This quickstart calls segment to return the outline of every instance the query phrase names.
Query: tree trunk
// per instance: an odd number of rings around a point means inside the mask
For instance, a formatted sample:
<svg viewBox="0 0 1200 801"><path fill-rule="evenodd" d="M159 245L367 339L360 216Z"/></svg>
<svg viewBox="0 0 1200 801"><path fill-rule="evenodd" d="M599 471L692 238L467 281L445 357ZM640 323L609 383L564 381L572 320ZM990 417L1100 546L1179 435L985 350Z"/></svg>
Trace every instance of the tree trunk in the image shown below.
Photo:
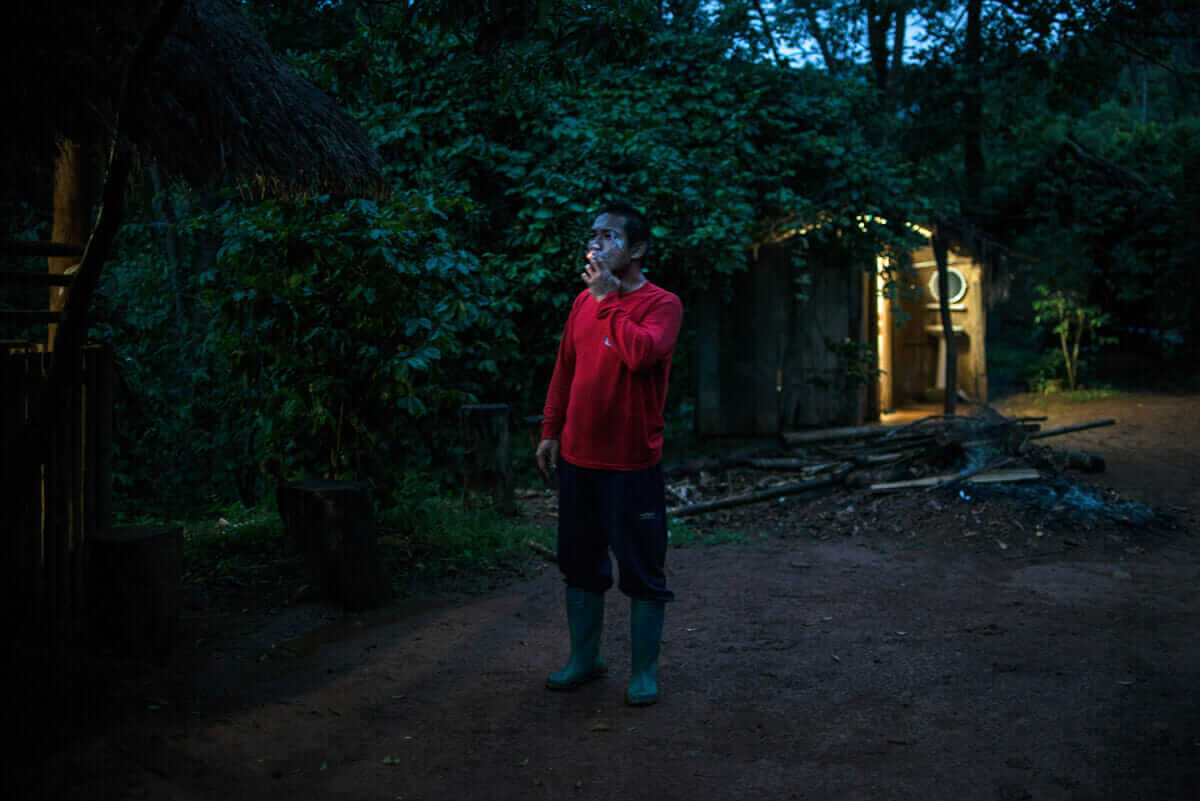
<svg viewBox="0 0 1200 801"><path fill-rule="evenodd" d="M185 335L188 325L185 296L186 281L185 268L180 256L178 231L176 215L168 193L168 189L156 164L151 163L146 168L151 180L154 193L152 205L157 224L160 229L171 277L176 335L180 337Z"/></svg>
<svg viewBox="0 0 1200 801"><path fill-rule="evenodd" d="M983 127L983 106L981 72L982 47L981 24L982 0L967 0L967 23L965 57L966 84L964 93L963 120L964 152L964 165L966 189L966 211L969 217L979 214L985 165L982 143Z"/></svg>
<svg viewBox="0 0 1200 801"><path fill-rule="evenodd" d="M900 93L900 79L903 63L904 44L906 36L907 8L898 8L895 12L895 21L891 59L891 66L888 73L886 95L886 107L889 114L893 113L899 107Z"/></svg>
<svg viewBox="0 0 1200 801"><path fill-rule="evenodd" d="M876 88L882 92L886 92L888 80L888 59L887 36L890 25L890 12L881 8L882 4L869 0L865 5L867 17L869 53Z"/></svg>
<svg viewBox="0 0 1200 801"><path fill-rule="evenodd" d="M841 74L841 62L830 43L827 31L822 28L812 5L808 3L805 7L806 19L809 25L810 35L816 40L826 68L830 75L837 76Z"/></svg>
<svg viewBox="0 0 1200 801"><path fill-rule="evenodd" d="M754 0L753 5L762 25L763 35L768 45L777 66L784 67L784 62L777 47L774 36L771 30L770 23L761 3L760 0Z"/></svg>
<svg viewBox="0 0 1200 801"><path fill-rule="evenodd" d="M932 239L932 245L938 270L938 289L940 316L946 351L944 410L945 415L954 415L957 401L957 343L950 310L950 297L948 271L948 243L940 230L936 230Z"/></svg>
<svg viewBox="0 0 1200 801"><path fill-rule="evenodd" d="M52 242L83 246L89 234L90 198L89 173L86 163L86 150L79 143L67 140L61 143L54 169L53 186L53 219L51 237ZM48 271L53 274L63 274L70 268L79 264L79 257L50 257L48 261ZM49 291L49 307L51 311L61 311L64 307L67 291L65 287L51 287ZM57 325L51 323L48 334L48 347L52 350L57 332Z"/></svg>

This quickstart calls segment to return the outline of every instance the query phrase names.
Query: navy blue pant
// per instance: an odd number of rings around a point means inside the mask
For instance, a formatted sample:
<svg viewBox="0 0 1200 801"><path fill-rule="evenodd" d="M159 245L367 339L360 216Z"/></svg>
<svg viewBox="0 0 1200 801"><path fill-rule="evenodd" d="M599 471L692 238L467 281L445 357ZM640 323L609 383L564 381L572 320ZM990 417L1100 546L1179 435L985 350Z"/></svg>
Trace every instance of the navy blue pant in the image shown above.
<svg viewBox="0 0 1200 801"><path fill-rule="evenodd" d="M669 601L675 597L666 587L664 567L667 548L667 531L663 473L660 465L637 471L593 470L572 465L560 458L558 465L558 529L557 552L558 563L568 586L602 594L613 586L612 564L609 555L610 547L619 567L619 589L632 598Z"/></svg>

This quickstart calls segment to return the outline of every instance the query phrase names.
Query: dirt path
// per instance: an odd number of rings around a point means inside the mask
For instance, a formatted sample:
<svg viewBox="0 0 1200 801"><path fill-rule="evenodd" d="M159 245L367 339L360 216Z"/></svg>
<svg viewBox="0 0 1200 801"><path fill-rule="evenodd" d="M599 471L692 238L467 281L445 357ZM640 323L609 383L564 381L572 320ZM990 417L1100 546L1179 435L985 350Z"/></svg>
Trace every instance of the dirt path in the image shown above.
<svg viewBox="0 0 1200 801"><path fill-rule="evenodd" d="M1067 403L1050 396L1025 395L1005 399L997 406L1007 414L1048 415L1047 428L1111 418L1117 421L1114 426L1083 431L1043 441L1058 447L1092 451L1106 457L1107 469L1091 482L1113 488L1129 497L1165 509L1184 507L1190 512L1200 511L1200 398L1193 395L1135 395L1078 403Z"/></svg>
<svg viewBox="0 0 1200 801"><path fill-rule="evenodd" d="M560 582L552 567L484 598L412 602L373 615L350 617L309 605L269 617L249 611L224 637L185 652L165 688L147 678L142 695L126 694L112 726L40 767L35 797L185 799L891 799L1200 799L1200 643L1195 636L1200 600L1200 534L1195 523L1196 477L1189 448L1200 433L1200 420L1171 399L1130 398L1144 413L1089 404L1064 415L1053 409L1047 426L1120 414L1121 423L1090 443L1110 460L1108 479L1131 497L1160 501L1176 511L1142 523L1121 512L1084 512L1019 494L942 492L876 498L846 491L817 500L746 507L707 522L740 531L744 544L671 550L668 572L680 600L669 608L661 667L663 699L655 708L630 709L621 702L628 661L628 607L616 592L608 598L605 651L613 673L573 694L549 693L541 682L566 654Z"/></svg>

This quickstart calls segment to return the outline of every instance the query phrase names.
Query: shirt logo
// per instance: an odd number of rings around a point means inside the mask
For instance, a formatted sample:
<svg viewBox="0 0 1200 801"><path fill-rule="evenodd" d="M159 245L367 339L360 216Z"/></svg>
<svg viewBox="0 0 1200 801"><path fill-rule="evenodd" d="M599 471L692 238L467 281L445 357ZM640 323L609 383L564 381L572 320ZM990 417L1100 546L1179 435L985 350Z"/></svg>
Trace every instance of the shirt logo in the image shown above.
<svg viewBox="0 0 1200 801"><path fill-rule="evenodd" d="M611 343L607 335L603 337L603 342L606 347L612 347Z"/></svg>

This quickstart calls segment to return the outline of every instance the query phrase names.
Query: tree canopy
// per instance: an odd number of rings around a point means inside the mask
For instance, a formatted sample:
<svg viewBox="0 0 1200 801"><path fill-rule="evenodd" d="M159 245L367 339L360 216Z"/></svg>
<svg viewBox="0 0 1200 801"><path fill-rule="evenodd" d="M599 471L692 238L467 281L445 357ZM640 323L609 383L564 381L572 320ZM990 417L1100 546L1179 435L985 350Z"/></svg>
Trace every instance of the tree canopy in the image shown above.
<svg viewBox="0 0 1200 801"><path fill-rule="evenodd" d="M400 492L410 476L454 464L455 410L466 400L507 401L517 418L538 413L563 317L575 292L589 214L615 196L645 208L654 228L650 277L692 301L752 264L756 247L794 228L866 254L884 253L906 242L905 221L956 218L1013 255L1015 330L1034 323L1034 287L1105 309L1110 335L1169 359L1195 357L1196 244L1185 235L1198 197L1189 177L1198 158L1196 11L1182 0L1058 2L1054 0L803 0L711 3L664 0L452 3L373 0L243 0L242 10L293 67L330 94L359 121L381 156L390 197L317 196L256 202L233 187L175 185L148 165L134 191L135 212L103 285L105 320L93 333L118 344L124 380L120 482L126 492L255 499L276 479L312 474L366 477ZM673 381L670 416L683 426L693 389L686 354ZM37 231L37 211L13 207L19 231ZM797 250L796 288L804 294L804 252Z"/></svg>

